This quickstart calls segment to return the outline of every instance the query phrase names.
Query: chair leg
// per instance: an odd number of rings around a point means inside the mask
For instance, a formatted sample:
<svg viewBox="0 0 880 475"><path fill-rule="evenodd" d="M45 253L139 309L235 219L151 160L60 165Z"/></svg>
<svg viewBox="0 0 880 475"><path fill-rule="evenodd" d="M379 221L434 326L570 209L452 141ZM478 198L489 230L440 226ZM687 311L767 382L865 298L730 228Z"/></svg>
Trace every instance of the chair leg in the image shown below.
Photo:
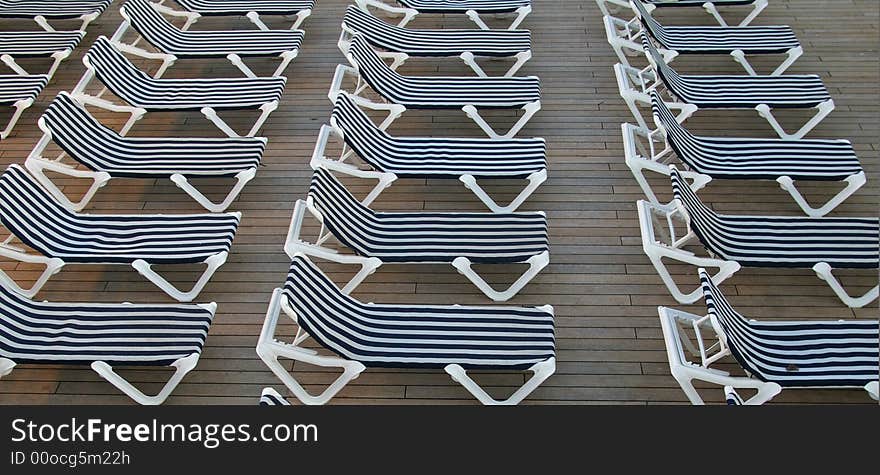
<svg viewBox="0 0 880 475"><path fill-rule="evenodd" d="M880 382L876 381L872 381L864 386L864 388L868 393L871 398L875 400L880 400ZM0 372L0 376L2 376L2 372Z"/></svg>
<svg viewBox="0 0 880 475"><path fill-rule="evenodd" d="M281 61L279 65L273 74L273 77L277 77L282 75L285 71L293 59L295 59L298 55L298 48L293 50L287 51L279 55Z"/></svg>
<svg viewBox="0 0 880 475"><path fill-rule="evenodd" d="M222 131L230 137L242 137L237 133L219 116L214 108L210 107L203 107L200 111L203 115ZM246 136L251 137L255 136L266 120L271 112L278 108L278 100L261 105L259 108L262 112L253 126Z"/></svg>
<svg viewBox="0 0 880 475"><path fill-rule="evenodd" d="M259 15L256 11L252 11L245 14L246 18L259 28L260 30L267 31L269 30L268 26L261 20Z"/></svg>
<svg viewBox="0 0 880 475"><path fill-rule="evenodd" d="M747 26L766 8L768 4L768 0L757 0L754 4L753 9L748 16L743 19L738 26Z"/></svg>
<svg viewBox="0 0 880 475"><path fill-rule="evenodd" d="M224 264L228 256L228 252L224 251L208 258L203 262L207 265L206 269L191 289L185 292L180 290L156 272L152 270L152 265L141 258L132 263L132 267L170 296L175 299L181 302L188 302L193 300L201 291L219 267Z"/></svg>
<svg viewBox="0 0 880 475"><path fill-rule="evenodd" d="M24 262L42 264L46 266L44 270L29 289L25 289L20 286L0 268L0 283L14 290L21 295L31 298L37 294L45 284L49 278L59 272L66 263L62 260L58 258L47 258L43 256L30 255L16 250L11 250L5 247L0 247L0 256L9 258Z"/></svg>
<svg viewBox="0 0 880 475"><path fill-rule="evenodd" d="M793 48L788 51L786 60L777 67L771 74L773 76L777 76L783 73L803 54L803 50L801 46Z"/></svg>
<svg viewBox="0 0 880 475"><path fill-rule="evenodd" d="M296 20L290 29L295 30L299 29L304 20L310 16L312 12L312 9L300 10L296 15Z"/></svg>
<svg viewBox="0 0 880 475"><path fill-rule="evenodd" d="M34 102L33 99L27 99L25 100L21 100L14 103L13 106L15 109L6 127L0 133L0 139L4 139L8 137L16 124L20 118L24 110L31 106Z"/></svg>
<svg viewBox="0 0 880 475"><path fill-rule="evenodd" d="M529 370L534 373L527 381L508 398L503 400L497 400L493 398L478 384L469 376L464 368L457 364L453 364L447 365L444 369L454 381L460 384L480 402L485 405L517 405L526 397L555 372L555 358L549 358L548 360L534 364Z"/></svg>
<svg viewBox="0 0 880 475"><path fill-rule="evenodd" d="M489 30L490 28L482 19L479 14L479 13L472 9L465 12L466 16L471 20L481 29L485 30Z"/></svg>
<svg viewBox="0 0 880 475"><path fill-rule="evenodd" d="M81 211L91 200L100 188L104 187L112 177L107 172L96 172L72 169L59 163L35 157L28 157L24 165L44 188L65 207L73 211ZM63 191L58 188L55 184L44 172L45 169L72 177L77 178L87 178L93 181L92 185L84 194L79 201L75 202L71 201Z"/></svg>
<svg viewBox="0 0 880 475"><path fill-rule="evenodd" d="M193 353L186 357L180 358L170 365L175 368L175 372L156 396L148 396L134 386L128 381L117 374L110 365L103 361L96 361L91 364L91 368L102 377L115 386L135 401L143 405L157 405L162 404L181 381L185 375L195 368L199 358L199 353Z"/></svg>
<svg viewBox="0 0 880 475"><path fill-rule="evenodd" d="M866 182L866 177L864 172L860 172L844 179L845 187L823 205L817 208L811 206L799 191L791 178L787 176L779 177L776 181L780 184L781 188L789 193L798 205L808 216L815 217L822 217L830 212L842 203Z"/></svg>
<svg viewBox="0 0 880 475"><path fill-rule="evenodd" d="M513 138L526 124L535 113L541 109L541 105L540 101L535 101L525 105L522 108L525 112L506 134L502 135L498 134L482 117L474 105L466 105L461 108L468 117L472 119L489 137L494 139L503 138Z"/></svg>
<svg viewBox="0 0 880 475"><path fill-rule="evenodd" d="M15 361L5 358L0 358L0 378L9 374L10 374L16 365Z"/></svg>
<svg viewBox="0 0 880 475"><path fill-rule="evenodd" d="M490 286L483 278L472 269L472 262L468 258L461 256L453 260L452 264L461 274L465 276L487 296L494 301L506 301L511 298L529 282L545 267L549 264L549 252L545 251L529 258L526 262L530 266L519 278L504 291L497 291Z"/></svg>
<svg viewBox="0 0 880 475"><path fill-rule="evenodd" d="M254 178L257 168L252 168L240 172L235 176L237 181L224 200L218 203L213 202L191 184L186 177L178 173L173 174L170 178L175 184L193 198L197 202L206 209L211 212L220 212L225 211L238 196L246 184Z"/></svg>
<svg viewBox="0 0 880 475"><path fill-rule="evenodd" d="M767 120L770 125L779 136L784 140L797 140L802 138L815 127L829 114L833 111L835 106L832 98L826 101L821 103L815 107L817 111L815 115L796 132L792 134L786 133L771 111L769 106L765 104L761 104L755 107L759 115Z"/></svg>
<svg viewBox="0 0 880 475"><path fill-rule="evenodd" d="M528 185L506 206L501 206L487 194L485 190L480 186L473 175L463 175L458 179L470 190L494 213L513 213L547 178L547 172L545 168L544 170L534 172L527 177Z"/></svg>
<svg viewBox="0 0 880 475"><path fill-rule="evenodd" d="M532 56L531 50L523 51L513 56L515 60L514 64L505 72L504 77L512 77ZM479 77L488 77L487 73L484 70L476 61L475 56L472 52L467 51L460 54L459 56L467 66L469 66Z"/></svg>
<svg viewBox="0 0 880 475"><path fill-rule="evenodd" d="M848 293L842 286L837 278L833 276L832 269L828 263L821 262L814 265L812 268L819 278L827 283L842 302L852 308L860 308L877 299L880 294L880 286L875 286L860 297L851 297Z"/></svg>

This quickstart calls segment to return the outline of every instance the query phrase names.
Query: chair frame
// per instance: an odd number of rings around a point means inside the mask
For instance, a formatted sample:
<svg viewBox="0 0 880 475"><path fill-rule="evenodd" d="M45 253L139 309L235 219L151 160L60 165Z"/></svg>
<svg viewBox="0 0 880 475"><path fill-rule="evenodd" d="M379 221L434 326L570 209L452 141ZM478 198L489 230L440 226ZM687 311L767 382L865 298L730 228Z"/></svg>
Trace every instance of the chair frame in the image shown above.
<svg viewBox="0 0 880 475"><path fill-rule="evenodd" d="M154 4L159 11L175 17L186 18L186 22L181 28L182 31L186 31L199 20L205 16L197 12L186 10L177 10L165 5L165 0L157 0ZM289 30L298 30L301 25L312 13L312 9L304 9L293 15L265 15L268 16L282 16L287 17L294 16L295 20ZM260 30L268 31L270 29L262 20L258 11L250 11L243 15ZM209 15L212 16L239 16L230 14L228 15Z"/></svg>
<svg viewBox="0 0 880 475"><path fill-rule="evenodd" d="M604 15L610 15L619 12L619 7L632 9L629 4L629 0L595 0L603 16ZM747 15L737 26L748 26L768 5L768 0L755 0L752 4L752 9ZM730 26L727 21L723 18L718 10L718 6L729 6L724 3L713 2L709 0L701 5L705 11L711 15L716 20L720 26ZM644 4L646 8L650 13L658 7L655 3Z"/></svg>
<svg viewBox="0 0 880 475"><path fill-rule="evenodd" d="M366 11L368 7L373 7L380 10L387 16L393 18L402 17L397 26L404 27L417 16L421 13L416 9L399 6L393 6L378 0L354 0L358 7ZM513 12L516 16L511 23L506 29L511 30L517 29L524 19L531 13L532 9L531 5L520 7ZM465 15L481 29L486 30L491 29L484 21L476 10L466 10Z"/></svg>

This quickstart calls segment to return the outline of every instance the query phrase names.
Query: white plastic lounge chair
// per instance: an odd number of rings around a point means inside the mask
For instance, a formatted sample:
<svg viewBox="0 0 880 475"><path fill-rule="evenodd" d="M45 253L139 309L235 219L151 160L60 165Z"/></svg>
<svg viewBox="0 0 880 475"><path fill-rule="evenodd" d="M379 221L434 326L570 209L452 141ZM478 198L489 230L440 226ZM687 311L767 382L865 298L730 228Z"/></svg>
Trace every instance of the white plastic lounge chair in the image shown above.
<svg viewBox="0 0 880 475"><path fill-rule="evenodd" d="M177 59L196 58L226 58L249 78L254 78L258 76L243 62L242 57L266 57L277 56L281 61L272 76L280 76L298 54L305 32L299 30L257 30L245 31L233 30L187 31L181 30L165 19L159 11L162 7L147 0L128 0L120 8L120 13L125 20L119 27L113 39L121 39L131 25L147 42L164 54L172 56L168 61L173 64ZM129 47L138 49L136 40ZM150 54L145 49L142 54Z"/></svg>
<svg viewBox="0 0 880 475"><path fill-rule="evenodd" d="M157 405L163 403L184 377L196 366L216 309L216 303L192 305L68 303L59 303L31 300L0 284L0 377L7 376L17 364L88 365L102 377L140 404ZM169 366L175 369L169 380L155 396L148 396L114 371L114 367L140 367L145 366Z"/></svg>
<svg viewBox="0 0 880 475"><path fill-rule="evenodd" d="M87 264L128 264L169 295L179 301L190 301L197 296L216 270L225 262L240 220L241 213L170 215L99 215L72 212L57 202L19 165L11 165L0 178L0 222L10 232L10 236L0 246L0 256L21 262L46 265L46 269L29 289L22 288L0 269L0 282L28 297L33 297L53 274L57 273L66 263ZM205 263L207 268L189 291L181 291L152 269L153 264ZM30 254L24 249L10 244L13 238L17 238L27 246L37 251L39 255Z"/></svg>
<svg viewBox="0 0 880 475"><path fill-rule="evenodd" d="M878 298L878 286L874 287L860 297L851 297L832 274L832 268L863 268L877 270L880 263L880 222L879 218L843 217L809 217L721 215L706 207L691 189L675 167L671 166L671 177L674 199L669 205L658 205L640 199L638 206L643 248L675 299L682 303L693 303L701 297L700 289L687 293L681 290L672 278L663 261L664 258L696 266L720 269L712 280L718 285L742 267L771 267L812 268L821 280L826 281L840 300L850 307L859 308ZM682 248L696 238L712 256L700 257ZM662 229L655 229L655 223L664 219L668 230L668 243L659 240ZM674 219L682 221L687 231L680 239L676 236Z"/></svg>
<svg viewBox="0 0 880 475"><path fill-rule="evenodd" d="M55 31L48 21L77 19L83 21L78 30L83 31L93 21L111 4L113 0L66 0L62 1L54 0L0 0L0 18L30 18L46 31Z"/></svg>
<svg viewBox="0 0 880 475"><path fill-rule="evenodd" d="M771 139L695 136L678 123L672 113L656 92L651 92L652 108L657 130L651 131L628 124L622 125L626 162L643 191L654 204L659 202L644 175L645 169L669 175L668 162L676 156L688 168L679 173L691 182L690 188L696 192L714 179L752 179L775 180L787 191L806 214L815 217L824 216L848 198L866 182L865 174L850 142L846 140L814 139L789 140ZM820 207L811 206L794 184L794 180L815 181L844 181L844 188Z"/></svg>
<svg viewBox="0 0 880 475"><path fill-rule="evenodd" d="M119 133L123 135L148 111L175 111L198 110L216 126L230 137L240 137L226 122L217 115L216 110L259 109L261 114L246 136L253 137L264 123L270 113L276 109L286 83L286 77L202 79L157 79L148 75L134 66L120 51L131 52L125 46L100 36L83 58L87 71L70 95L83 105L91 105L116 112L130 113L130 117ZM97 76L109 90L130 105L117 105L97 95L89 95L85 91L92 79Z"/></svg>
<svg viewBox="0 0 880 475"><path fill-rule="evenodd" d="M284 249L289 256L302 252L312 256L361 266L360 270L342 290L347 294L383 264L449 263L494 301L504 301L510 299L549 263L549 248L546 217L541 212L493 214L489 213L443 213L375 212L356 200L329 171L320 168L315 170L308 198L296 203ZM528 269L504 291L497 291L472 268L472 263L513 263L528 264ZM307 212L322 224L321 234L314 243L306 241L299 235ZM356 255L344 255L321 245L331 236L353 251Z"/></svg>
<svg viewBox="0 0 880 475"><path fill-rule="evenodd" d="M518 404L555 371L554 309L549 305L535 308L488 306L445 306L364 304L341 291L304 254L295 254L292 260L289 274L283 288L275 289L257 345L257 353L272 371L299 400L306 404L324 404L368 367L441 368L483 404ZM497 400L485 392L466 372L471 369L528 370L535 374L507 399ZM343 369L343 373L322 393L314 396L308 393L279 361L279 356L307 364ZM291 344L276 340L276 327L282 310L296 322L299 331ZM333 352L334 356L319 355L313 350L298 345L310 336L323 347Z"/></svg>
<svg viewBox="0 0 880 475"><path fill-rule="evenodd" d="M529 30L496 30L408 29L392 25L353 5L348 8L342 24L342 32L337 45L344 54L348 52L351 38L356 33L362 34L372 46L387 51L383 56L394 58L394 70L410 57L459 57L480 76L488 76L476 61L475 57L506 58L515 58L515 62L503 76L511 78L531 57L531 39Z"/></svg>
<svg viewBox="0 0 880 475"><path fill-rule="evenodd" d="M267 387L262 390L259 405L264 406L291 405L288 401L276 391L272 388Z"/></svg>
<svg viewBox="0 0 880 475"><path fill-rule="evenodd" d="M82 39L85 33L81 31L49 32L27 31L18 31L14 32L0 32L0 60L20 76L30 74L16 62L14 58L40 58L45 57L52 58L53 62L46 74L49 78L53 76L61 61L67 58Z"/></svg>
<svg viewBox="0 0 880 475"><path fill-rule="evenodd" d="M259 15L270 16L295 16L296 20L290 29L294 30L299 28L303 21L310 16L315 4L315 0L175 0L176 3L185 8L187 12L178 12L167 7L165 11L170 10L169 14L177 16L186 16L187 22L182 29L186 30L203 16L244 16L262 30L269 30ZM158 4L164 4L164 0L160 0Z"/></svg>
<svg viewBox="0 0 880 475"><path fill-rule="evenodd" d="M662 7L701 7L714 17L720 26L728 26L728 22L723 19L717 7L751 6L752 10L747 15L737 26L747 26L768 6L768 0L640 0L647 10L652 13L655 8ZM628 11L631 7L628 0L595 0L603 15L610 15L616 13L608 5L613 5L618 7L622 7Z"/></svg>
<svg viewBox="0 0 880 475"><path fill-rule="evenodd" d="M378 180L376 186L361 203L368 205L398 178L442 178L459 180L469 189L494 213L514 212L546 179L546 145L542 138L520 139L489 139L418 137L393 137L376 125L358 106L356 99L341 91L337 98L329 126L323 125L311 160L312 169L321 167L355 177ZM489 196L476 180L500 178L528 180L528 184L508 205L502 206ZM326 158L325 153L331 134L344 141L343 149L338 159ZM374 170L366 170L345 161L354 153Z"/></svg>
<svg viewBox="0 0 880 475"><path fill-rule="evenodd" d="M762 405L784 389L807 388L864 388L873 399L878 399L878 355L880 324L877 320L853 320L759 321L745 318L732 307L704 269L699 270L702 288L708 312L704 317L669 308L658 307L671 371L692 404L700 405L704 402L692 384L694 379L724 386L729 404ZM745 372L747 376L731 376L728 372L710 367L713 363L730 354ZM757 394L745 401L736 393L735 388L755 390ZM700 359L691 363L685 351ZM708 340L701 330L714 334L714 338ZM695 335L689 337L686 329Z"/></svg>
<svg viewBox="0 0 880 475"><path fill-rule="evenodd" d="M100 188L104 186L113 178L168 178L210 212L221 212L228 208L244 187L256 174L267 141L264 137L216 138L135 138L123 137L100 123L66 93L61 92L37 122L44 134L25 162L25 166L60 204L74 211L81 211ZM188 179L194 177L235 177L236 183L224 199L217 203L213 202L192 185ZM94 182L78 202L72 202L46 174L46 170L71 177L89 179ZM63 154L56 158L44 158L43 153L51 142L55 143L69 156L89 170L80 170L62 162Z"/></svg>
<svg viewBox="0 0 880 475"><path fill-rule="evenodd" d="M341 65L337 67L328 97L334 102L346 75L357 77L357 85L352 94L358 96L367 85L392 104L377 104L372 108L388 110L390 115L385 122L386 127L408 108L419 109L461 109L491 138L512 138L540 108L540 85L538 77L425 77L403 76L389 67L373 49L362 35L356 33L353 37L347 57L352 66ZM498 134L478 112L478 108L522 108L524 113L505 135Z"/></svg>
<svg viewBox="0 0 880 475"><path fill-rule="evenodd" d="M360 8L374 7L390 15L403 16L398 26L403 27L419 14L464 14L481 29L490 29L480 15L485 14L501 15L506 14L517 14L507 29L516 29L531 11L531 0L397 0L398 6L392 6L380 0L354 0Z"/></svg>
<svg viewBox="0 0 880 475"><path fill-rule="evenodd" d="M4 139L10 135L12 130L24 111L31 106L48 83L49 77L45 75L22 75L0 75L0 105L13 107L14 109L8 122L5 128L0 129L0 139Z"/></svg>
<svg viewBox="0 0 880 475"><path fill-rule="evenodd" d="M610 16L603 17L607 38L622 64L629 66L627 55L644 51L639 38L643 32L647 32L664 52L664 59L668 62L673 60L678 54L696 54L701 55L728 54L751 75L758 75L745 55L785 54L786 58L770 75L775 76L782 74L786 70L802 55L803 50L793 30L788 26L732 27L716 26L664 26L654 19L639 0L632 0L633 9L636 13L636 18L626 21Z"/></svg>
<svg viewBox="0 0 880 475"><path fill-rule="evenodd" d="M642 34L642 40L650 65L641 70L619 64L614 66L621 95L641 127L648 128L637 106L637 102L648 107L651 103L649 93L663 86L673 102L670 106L684 111L677 119L680 123L699 109L754 109L763 117L780 137L787 140L801 139L827 116L834 108L834 103L820 77L815 75L751 76L725 75L681 75L671 68L650 41ZM771 109L816 109L816 114L795 133L787 133L778 122Z"/></svg>

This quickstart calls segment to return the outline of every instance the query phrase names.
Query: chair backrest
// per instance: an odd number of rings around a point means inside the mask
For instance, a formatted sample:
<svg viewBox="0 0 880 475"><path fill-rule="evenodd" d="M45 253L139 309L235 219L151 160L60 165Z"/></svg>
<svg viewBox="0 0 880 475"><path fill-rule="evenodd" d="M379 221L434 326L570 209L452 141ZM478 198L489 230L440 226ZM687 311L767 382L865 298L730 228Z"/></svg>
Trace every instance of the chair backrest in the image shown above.
<svg viewBox="0 0 880 475"><path fill-rule="evenodd" d="M322 222L335 237L339 241L360 255L370 255L372 246L370 241L376 238L372 230L376 220L375 213L352 196L342 183L328 171L322 168L318 168L314 172L309 192L309 196L312 206L322 215Z"/></svg>
<svg viewBox="0 0 880 475"><path fill-rule="evenodd" d="M667 65L662 55L650 40L647 35L642 33L642 43L647 58L653 67L660 80L664 83L671 93L679 97L683 97L680 93L682 80L677 72Z"/></svg>
<svg viewBox="0 0 880 475"><path fill-rule="evenodd" d="M713 210L704 205L675 167L670 167L673 195L682 205L687 214L690 228L708 250L712 251L719 255L724 255L724 252L718 252L725 247L720 244L725 226L719 222L719 217Z"/></svg>
<svg viewBox="0 0 880 475"><path fill-rule="evenodd" d="M651 91L652 112L656 125L662 129L668 143L682 161L689 165L694 166L692 159L697 157L701 153L695 136L678 123L675 116L663 100L658 92Z"/></svg>
<svg viewBox="0 0 880 475"><path fill-rule="evenodd" d="M371 165L380 169L383 168L382 150L389 146L392 139L386 132L380 129L346 93L340 93L337 97L331 117L331 123L343 133L346 144L356 152L361 158Z"/></svg>
<svg viewBox="0 0 880 475"><path fill-rule="evenodd" d="M101 35L93 44L84 57L94 69L95 73L104 84L115 94L134 106L139 103L133 91L154 80L150 76L136 67L119 51L113 45L109 39Z"/></svg>
<svg viewBox="0 0 880 475"><path fill-rule="evenodd" d="M154 8L148 0L127 0L120 8L120 12L131 24L137 31L141 35L150 43L163 50L174 49L174 42L182 37L182 32L165 18L159 11Z"/></svg>
<svg viewBox="0 0 880 475"><path fill-rule="evenodd" d="M659 42L664 45L666 44L666 32L662 25L653 18L640 0L630 0L630 3L637 17L639 18L644 30L646 31Z"/></svg>
<svg viewBox="0 0 880 475"><path fill-rule="evenodd" d="M363 35L373 44L380 47L388 49L398 49L399 42L407 37L412 33L408 30L388 23L359 8L354 5L350 5L347 9L343 20L343 24L352 31Z"/></svg>
<svg viewBox="0 0 880 475"><path fill-rule="evenodd" d="M364 36L360 34L355 34L352 39L349 54L356 65L359 74L370 87L390 101L401 104L404 100L395 90L405 78L390 68L375 51Z"/></svg>
<svg viewBox="0 0 880 475"><path fill-rule="evenodd" d="M52 136L52 140L67 153L93 170L99 169L98 163L106 160L117 154L126 150L123 144L124 140L116 132L97 121L85 108L80 105L66 92L61 91L56 97L41 117L42 122Z"/></svg>

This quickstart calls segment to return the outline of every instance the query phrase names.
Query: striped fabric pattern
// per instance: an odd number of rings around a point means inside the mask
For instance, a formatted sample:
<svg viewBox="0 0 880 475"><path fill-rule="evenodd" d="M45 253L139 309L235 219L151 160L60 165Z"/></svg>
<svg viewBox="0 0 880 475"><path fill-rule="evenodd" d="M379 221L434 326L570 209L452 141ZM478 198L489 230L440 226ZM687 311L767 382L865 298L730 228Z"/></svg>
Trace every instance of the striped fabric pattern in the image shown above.
<svg viewBox="0 0 880 475"><path fill-rule="evenodd" d="M707 0L635 0L645 3L650 3L658 7L702 7L705 3L712 3L718 6L730 6L749 5L753 4L757 0L710 0L707 2Z"/></svg>
<svg viewBox="0 0 880 475"><path fill-rule="evenodd" d="M362 35L358 34L353 37L351 47L349 51L357 66L359 73L370 87L389 101L411 108L458 108L469 104L476 107L497 108L517 107L540 100L540 85L537 77L420 77L404 76L391 69L377 54Z"/></svg>
<svg viewBox="0 0 880 475"><path fill-rule="evenodd" d="M725 215L718 214L704 205L686 183L677 170L673 168L671 175L674 198L680 201L686 210L691 228L706 248L720 258L739 262L742 266L767 267L810 267L819 262L826 262L834 268L877 268L880 263L880 222L879 218L825 217L818 218L808 217Z"/></svg>
<svg viewBox="0 0 880 475"><path fill-rule="evenodd" d="M522 178L546 168L546 144L541 138L521 139L441 138L435 137L394 137L379 129L347 94L339 94L330 120L342 131L346 144L376 170L414 178L443 176L453 178L466 174L482 177Z"/></svg>
<svg viewBox="0 0 880 475"><path fill-rule="evenodd" d="M266 145L262 140L255 138L190 138L178 139L121 137L116 132L100 123L84 108L79 105L67 93L61 92L42 116L45 125L51 133L53 141L73 158L94 171L105 171L116 177L140 178L161 176L165 177L177 173L187 176L199 175L222 176L231 176L241 171L258 167Z"/></svg>
<svg viewBox="0 0 880 475"><path fill-rule="evenodd" d="M65 0L61 1L55 0L0 0L0 17L19 18L23 17L30 18L38 16L61 19L68 18L74 18L93 13L102 13L114 0Z"/></svg>
<svg viewBox="0 0 880 475"><path fill-rule="evenodd" d="M38 96L49 81L49 77L45 75L0 75L0 104L11 105L21 100L34 99Z"/></svg>
<svg viewBox="0 0 880 475"><path fill-rule="evenodd" d="M535 308L484 306L449 306L364 304L345 294L305 257L294 256L282 293L297 316L297 323L321 345L346 359L358 361L369 367L405 367L436 368L456 363L468 368L488 368L524 369L555 356L554 318L551 313Z"/></svg>
<svg viewBox="0 0 880 475"><path fill-rule="evenodd" d="M151 263L199 263L209 257L230 249L239 221L237 214L137 215L100 215L71 212L59 204L22 168L14 163L0 178L0 222L14 235L27 245L48 257L58 257L68 262L83 263L131 263L139 258Z"/></svg>
<svg viewBox="0 0 880 475"><path fill-rule="evenodd" d="M138 69L102 35L95 42L86 55L90 64L94 67L96 74L108 89L131 105L149 110L198 110L205 106L217 109L251 109L280 99L286 82L286 77L235 78L217 79L155 79Z"/></svg>
<svg viewBox="0 0 880 475"><path fill-rule="evenodd" d="M636 0L633 4L644 28L662 47L682 53L727 53L740 48L745 54L768 53L783 53L800 45L794 32L789 26L747 26L743 27L707 26L663 26L650 15L642 3Z"/></svg>
<svg viewBox="0 0 880 475"><path fill-rule="evenodd" d="M642 40L645 50L652 58L659 76L670 92L685 102L704 108L753 108L760 104L766 104L772 108L798 108L813 107L828 100L830 96L820 77L815 75L750 76L746 75L680 75L663 61L662 56L646 36L642 34Z"/></svg>
<svg viewBox="0 0 880 475"><path fill-rule="evenodd" d="M345 26L355 32L363 35L372 46L395 52L402 52L412 56L442 57L447 56L457 56L464 52L470 52L474 55L500 57L511 56L530 49L531 41L529 30L508 30L454 29L432 30L402 28L388 23L353 5L348 7L343 22Z"/></svg>
<svg viewBox="0 0 880 475"><path fill-rule="evenodd" d="M109 364L166 366L193 353L201 353L213 316L212 312L196 305L65 303L54 303L30 300L0 284L0 356L18 363L89 364L95 361L103 361Z"/></svg>
<svg viewBox="0 0 880 475"><path fill-rule="evenodd" d="M499 263L522 262L549 249L546 218L538 213L513 213L505 214L475 213L431 213L375 212L358 202L331 173L323 169L316 169L312 180L309 196L323 217L323 223L340 242L362 256L378 258L385 262L412 263L450 263L458 256L466 257L477 263Z"/></svg>
<svg viewBox="0 0 880 475"><path fill-rule="evenodd" d="M7 54L14 57L41 57L68 50L74 50L86 33L79 31L48 32L44 31L18 31L16 32L0 32L0 55Z"/></svg>
<svg viewBox="0 0 880 475"><path fill-rule="evenodd" d="M652 107L654 116L664 128L667 141L679 158L693 170L716 178L729 179L775 179L781 176L788 176L795 180L842 180L863 170L849 140L807 139L793 140L695 136L677 122L674 115L656 92L652 92Z"/></svg>
<svg viewBox="0 0 880 475"><path fill-rule="evenodd" d="M288 401L275 391L270 388L264 388L261 394L259 402L259 406L282 406L291 405Z"/></svg>
<svg viewBox="0 0 880 475"><path fill-rule="evenodd" d="M224 57L231 53L241 56L271 56L298 49L303 41L303 31L277 30L182 31L165 19L160 12L153 8L148 0L128 0L122 7L122 13L140 35L162 52L180 57Z"/></svg>
<svg viewBox="0 0 880 475"><path fill-rule="evenodd" d="M267 15L292 15L300 11L314 8L315 0L199 0L174 0L188 10L208 16L213 15L245 14L252 11Z"/></svg>
<svg viewBox="0 0 880 475"><path fill-rule="evenodd" d="M499 13L512 12L519 8L530 5L530 0L398 0L401 5L414 9L422 13L464 13L468 10L474 10L478 13Z"/></svg>
<svg viewBox="0 0 880 475"><path fill-rule="evenodd" d="M774 382L784 387L862 387L869 382L878 380L880 322L876 320L800 321L757 321L747 319L733 309L725 297L712 282L709 275L704 270L700 275L709 315L717 319L725 333L730 351L739 364L753 376L765 382Z"/></svg>

